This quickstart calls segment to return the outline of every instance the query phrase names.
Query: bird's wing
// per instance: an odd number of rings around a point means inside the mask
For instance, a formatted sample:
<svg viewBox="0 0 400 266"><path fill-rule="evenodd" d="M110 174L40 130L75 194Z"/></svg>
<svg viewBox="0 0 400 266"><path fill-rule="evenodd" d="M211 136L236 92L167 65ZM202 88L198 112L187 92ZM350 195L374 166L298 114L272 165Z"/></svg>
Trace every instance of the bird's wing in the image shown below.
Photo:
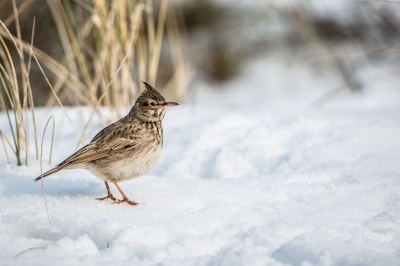
<svg viewBox="0 0 400 266"><path fill-rule="evenodd" d="M142 143L139 132L140 132L139 128L134 126L134 123L130 123L129 118L126 117L108 126L102 130L93 138L91 142L83 147L52 169L44 173L35 179L35 182L51 174L59 171L65 168L72 168L76 165L100 159L117 153L135 148Z"/></svg>
<svg viewBox="0 0 400 266"><path fill-rule="evenodd" d="M35 181L37 181L45 177L61 170L67 167L72 167L78 164L92 161L106 157L122 151L132 149L141 143L140 139L131 140L123 138L115 138L110 142L105 145L98 150L96 142L92 142L82 148L73 154L55 167L36 178Z"/></svg>
<svg viewBox="0 0 400 266"><path fill-rule="evenodd" d="M142 141L137 133L132 127L127 126L123 124L117 122L107 127L98 133L91 143L83 147L75 153L73 154L57 166L63 167L66 166L72 166L78 164L92 161L118 153L122 151L129 150L134 148L139 145Z"/></svg>
<svg viewBox="0 0 400 266"><path fill-rule="evenodd" d="M139 139L131 140L124 138L116 138L104 144L99 149L95 143L91 143L87 145L77 152L65 160L62 165L64 162L70 166L77 164L82 163L88 162L100 159L104 157L110 156L119 152L132 149L139 145L141 142Z"/></svg>

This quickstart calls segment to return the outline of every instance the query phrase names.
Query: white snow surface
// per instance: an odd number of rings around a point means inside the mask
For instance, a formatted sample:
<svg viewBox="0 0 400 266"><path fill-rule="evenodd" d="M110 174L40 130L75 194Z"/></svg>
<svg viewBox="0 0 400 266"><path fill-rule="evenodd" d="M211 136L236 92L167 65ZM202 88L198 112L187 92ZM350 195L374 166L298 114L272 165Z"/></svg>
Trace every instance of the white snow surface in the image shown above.
<svg viewBox="0 0 400 266"><path fill-rule="evenodd" d="M164 148L160 161L151 172L139 178L121 183L122 188L129 198L142 204L134 207L126 204L116 205L108 201L99 202L93 199L107 195L104 184L86 170L65 170L48 177L44 181L52 227L48 220L40 183L32 180L40 174L40 165L31 153L29 166L15 166L15 158L9 166L3 151L0 155L0 265L286 265L400 265L400 94L397 86L386 90L371 86L369 90L353 95L345 95L323 108L296 106L291 109L258 104L236 107L229 105L182 105L169 111L164 121ZM38 130L40 137L47 118L54 114L56 121L55 143L52 167L76 150L78 139L61 109L46 110L37 108ZM85 108L66 108L80 133L91 111ZM110 122L97 116L84 138L86 143L102 128ZM51 167L48 163L50 131L46 133L44 149L43 171ZM0 114L0 127L10 136L6 116ZM118 191L112 186L114 195L120 198Z"/></svg>

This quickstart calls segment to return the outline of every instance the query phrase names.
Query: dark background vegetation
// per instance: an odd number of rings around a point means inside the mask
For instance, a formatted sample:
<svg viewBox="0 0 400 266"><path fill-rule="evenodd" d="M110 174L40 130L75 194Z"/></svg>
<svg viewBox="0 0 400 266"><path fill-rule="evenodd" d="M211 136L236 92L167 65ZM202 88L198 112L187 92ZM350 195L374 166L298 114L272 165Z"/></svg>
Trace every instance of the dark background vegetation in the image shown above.
<svg viewBox="0 0 400 266"><path fill-rule="evenodd" d="M395 52L387 52L385 47L397 47L400 37L400 4L393 3L361 1L343 1L332 4L322 4L317 1L295 1L283 3L264 1L233 1L188 0L184 1L171 1L180 24L181 34L186 41L187 51L185 58L193 70L186 87L190 91L191 82L198 80L221 83L233 79L240 73L244 63L263 54L278 53L293 63L308 59L331 54L335 56L307 63L307 67L314 68L316 72L327 71L335 74L350 91L358 91L363 89L363 81L358 78L358 69L365 64L383 62L396 65L399 55ZM19 16L22 38L29 43L31 35L33 18L36 18L35 36L34 45L62 63L65 57L55 23L46 1L35 1ZM36 105L44 105L50 96L50 90L37 66L33 64L30 76ZM164 49L170 44L164 41L161 53L157 84L161 89L172 74L171 69L170 49ZM12 14L12 0L1 0L0 5L0 20L7 21ZM8 27L16 36L15 23L11 22ZM348 55L347 52L359 52L363 57ZM58 77L49 73L49 80L54 81ZM154 2L155 14L159 8L158 2ZM65 104L75 104L70 100L66 100ZM21 5L26 1L17 1L17 5ZM15 53L10 42L8 42L11 51ZM69 1L72 6L77 4L73 1Z"/></svg>

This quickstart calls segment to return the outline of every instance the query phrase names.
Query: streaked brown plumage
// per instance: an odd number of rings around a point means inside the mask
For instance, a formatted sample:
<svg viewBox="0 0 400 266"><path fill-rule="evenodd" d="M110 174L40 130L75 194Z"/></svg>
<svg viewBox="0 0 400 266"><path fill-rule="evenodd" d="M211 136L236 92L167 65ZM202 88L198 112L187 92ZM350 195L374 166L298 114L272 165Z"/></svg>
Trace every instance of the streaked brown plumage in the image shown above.
<svg viewBox="0 0 400 266"><path fill-rule="evenodd" d="M96 198L102 200L109 198L116 203L126 202L132 205L137 205L137 203L128 199L119 186L118 183L138 177L146 173L152 169L157 162L160 156L163 143L163 134L162 121L168 108L179 104L171 102L166 102L163 96L147 83L143 82L146 88L136 101L128 115L103 129L92 139L90 143L83 147L52 169L46 172L35 179L37 181L63 169L71 169L82 168L88 170L100 179L104 181L108 194L105 198ZM108 182L112 182L117 188L124 199L117 201L110 191Z"/></svg>

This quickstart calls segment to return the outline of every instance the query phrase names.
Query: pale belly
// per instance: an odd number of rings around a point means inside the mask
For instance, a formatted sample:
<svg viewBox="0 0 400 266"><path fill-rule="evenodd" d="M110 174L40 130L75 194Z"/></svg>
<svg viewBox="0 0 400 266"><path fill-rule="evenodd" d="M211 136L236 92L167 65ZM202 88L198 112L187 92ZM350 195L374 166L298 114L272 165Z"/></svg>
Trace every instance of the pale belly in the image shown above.
<svg viewBox="0 0 400 266"><path fill-rule="evenodd" d="M115 156L114 160L102 160L95 163L86 167L90 172L100 179L104 181L113 182L123 182L140 176L147 173L155 166L159 159L161 154L161 145L156 149L152 149L148 152L144 151L138 154L137 152L132 151L119 156Z"/></svg>

